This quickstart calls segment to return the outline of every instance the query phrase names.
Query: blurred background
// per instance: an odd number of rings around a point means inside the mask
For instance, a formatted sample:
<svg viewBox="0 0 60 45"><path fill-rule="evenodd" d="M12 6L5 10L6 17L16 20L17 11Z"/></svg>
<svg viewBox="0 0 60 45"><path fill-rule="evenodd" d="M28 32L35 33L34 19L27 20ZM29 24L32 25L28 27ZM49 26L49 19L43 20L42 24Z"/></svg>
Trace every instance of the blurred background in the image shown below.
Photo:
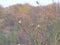
<svg viewBox="0 0 60 45"><path fill-rule="evenodd" d="M0 0L0 45L60 45L60 0Z"/></svg>

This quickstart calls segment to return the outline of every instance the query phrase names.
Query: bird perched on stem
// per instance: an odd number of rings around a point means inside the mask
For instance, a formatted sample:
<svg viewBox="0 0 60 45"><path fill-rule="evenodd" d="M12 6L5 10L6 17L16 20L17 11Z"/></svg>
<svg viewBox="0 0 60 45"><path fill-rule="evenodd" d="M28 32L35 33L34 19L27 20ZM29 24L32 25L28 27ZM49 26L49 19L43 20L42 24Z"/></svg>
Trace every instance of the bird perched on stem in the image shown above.
<svg viewBox="0 0 60 45"><path fill-rule="evenodd" d="M38 3L40 2L36 1L37 4L40 4Z"/></svg>

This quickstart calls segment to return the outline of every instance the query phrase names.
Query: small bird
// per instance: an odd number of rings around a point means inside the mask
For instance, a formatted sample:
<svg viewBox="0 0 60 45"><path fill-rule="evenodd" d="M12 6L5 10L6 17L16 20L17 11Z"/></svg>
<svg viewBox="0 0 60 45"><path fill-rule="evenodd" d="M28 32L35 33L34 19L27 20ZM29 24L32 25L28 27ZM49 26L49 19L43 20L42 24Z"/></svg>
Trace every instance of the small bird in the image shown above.
<svg viewBox="0 0 60 45"><path fill-rule="evenodd" d="M36 1L37 4L40 4L38 3L40 2Z"/></svg>

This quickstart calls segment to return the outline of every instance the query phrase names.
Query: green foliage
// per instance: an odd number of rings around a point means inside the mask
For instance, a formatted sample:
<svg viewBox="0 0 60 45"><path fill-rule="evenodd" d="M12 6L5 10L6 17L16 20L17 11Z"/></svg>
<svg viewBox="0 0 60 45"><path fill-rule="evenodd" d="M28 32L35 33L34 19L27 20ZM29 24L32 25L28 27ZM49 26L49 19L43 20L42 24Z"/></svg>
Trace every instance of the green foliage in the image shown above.
<svg viewBox="0 0 60 45"><path fill-rule="evenodd" d="M8 40L3 33L0 32L0 45L8 45Z"/></svg>
<svg viewBox="0 0 60 45"><path fill-rule="evenodd" d="M11 45L17 45L17 35L15 33L17 32L11 32L8 37L9 41L10 41Z"/></svg>

